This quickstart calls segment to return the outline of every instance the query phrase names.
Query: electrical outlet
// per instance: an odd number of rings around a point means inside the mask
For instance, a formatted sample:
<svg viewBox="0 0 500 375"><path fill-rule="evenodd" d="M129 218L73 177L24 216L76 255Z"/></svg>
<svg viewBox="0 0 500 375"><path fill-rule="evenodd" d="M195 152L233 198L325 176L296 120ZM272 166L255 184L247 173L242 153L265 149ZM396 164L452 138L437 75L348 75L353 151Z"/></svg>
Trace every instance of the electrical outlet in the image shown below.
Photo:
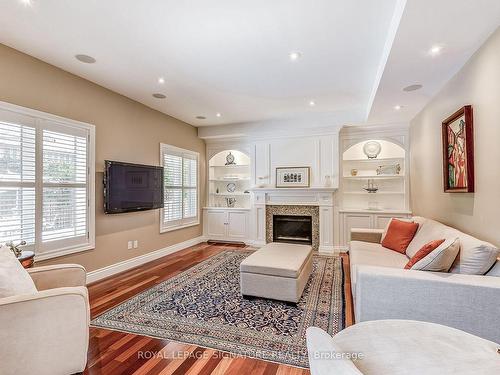
<svg viewBox="0 0 500 375"><path fill-rule="evenodd" d="M129 250L132 249L133 245L133 242L132 241L128 241L127 249Z"/></svg>
<svg viewBox="0 0 500 375"><path fill-rule="evenodd" d="M136 249L138 248L138 240L134 240L133 243L133 248Z"/></svg>

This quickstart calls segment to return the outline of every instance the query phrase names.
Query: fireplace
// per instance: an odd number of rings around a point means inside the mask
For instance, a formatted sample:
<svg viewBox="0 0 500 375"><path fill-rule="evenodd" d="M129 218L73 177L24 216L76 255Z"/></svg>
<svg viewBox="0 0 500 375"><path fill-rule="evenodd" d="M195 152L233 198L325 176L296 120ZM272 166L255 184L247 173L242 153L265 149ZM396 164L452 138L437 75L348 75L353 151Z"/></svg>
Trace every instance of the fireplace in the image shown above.
<svg viewBox="0 0 500 375"><path fill-rule="evenodd" d="M295 243L312 245L312 216L282 215L273 215L273 242Z"/></svg>

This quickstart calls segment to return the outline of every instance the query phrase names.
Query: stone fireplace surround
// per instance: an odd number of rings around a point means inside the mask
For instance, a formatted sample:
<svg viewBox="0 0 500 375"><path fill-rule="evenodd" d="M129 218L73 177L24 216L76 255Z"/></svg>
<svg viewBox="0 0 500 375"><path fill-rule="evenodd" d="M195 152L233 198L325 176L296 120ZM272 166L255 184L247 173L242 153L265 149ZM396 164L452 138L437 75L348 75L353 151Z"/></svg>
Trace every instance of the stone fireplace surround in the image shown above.
<svg viewBox="0 0 500 375"><path fill-rule="evenodd" d="M319 206L287 205L266 205L266 243L273 242L273 215L280 215L303 216L310 216L312 219L312 248L317 251L319 247Z"/></svg>
<svg viewBox="0 0 500 375"><path fill-rule="evenodd" d="M258 246L262 246L272 241L272 214L285 214L306 215L310 214L313 218L313 249L326 253L334 254L334 225L333 221L334 215L334 193L336 189L330 188L313 187L311 188L257 188L251 189L252 194L251 213L252 229L253 234L252 244Z"/></svg>

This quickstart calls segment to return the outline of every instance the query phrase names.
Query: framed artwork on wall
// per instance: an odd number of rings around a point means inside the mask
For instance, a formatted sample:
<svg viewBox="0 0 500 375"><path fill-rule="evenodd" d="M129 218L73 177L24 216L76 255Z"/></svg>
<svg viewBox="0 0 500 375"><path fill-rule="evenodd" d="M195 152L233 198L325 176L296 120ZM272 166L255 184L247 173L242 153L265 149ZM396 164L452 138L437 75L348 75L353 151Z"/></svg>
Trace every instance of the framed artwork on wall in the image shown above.
<svg viewBox="0 0 500 375"><path fill-rule="evenodd" d="M457 111L442 122L443 162L443 169L444 191L450 193L467 193L474 192L474 151L473 128L473 115L472 106L467 105Z"/></svg>
<svg viewBox="0 0 500 375"><path fill-rule="evenodd" d="M310 167L276 167L276 188L302 188L310 186Z"/></svg>

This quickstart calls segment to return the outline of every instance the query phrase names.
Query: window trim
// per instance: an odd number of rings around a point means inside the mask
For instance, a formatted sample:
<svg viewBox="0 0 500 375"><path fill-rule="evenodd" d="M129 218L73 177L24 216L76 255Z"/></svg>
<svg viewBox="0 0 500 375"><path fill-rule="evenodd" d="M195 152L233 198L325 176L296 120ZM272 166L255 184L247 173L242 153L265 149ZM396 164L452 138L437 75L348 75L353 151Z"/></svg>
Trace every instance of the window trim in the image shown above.
<svg viewBox="0 0 500 375"><path fill-rule="evenodd" d="M163 207L159 210L160 226L160 233L165 233L190 227L200 225L201 221L200 196L200 153L190 150L181 148L168 144L160 143L160 165L164 168L164 154L170 151L183 154L195 159L197 165L197 169L196 173L197 177L196 191L197 195L197 214L195 218L188 218L193 220L182 219L175 222L177 224L166 225L163 220L165 207ZM184 216L184 210L182 210L183 214Z"/></svg>
<svg viewBox="0 0 500 375"><path fill-rule="evenodd" d="M39 134L45 120L68 128L72 128L85 131L88 135L88 152L87 156L88 176L87 188L88 200L88 240L86 244L82 245L81 244L64 246L60 248L43 252L35 255L35 260L40 261L75 253L90 250L95 248L95 197L96 193L95 188L95 125L78 121L59 116L33 109L16 105L6 102L0 101L0 110L10 112L14 115L28 116L33 118L37 135L35 147L41 147ZM35 185L43 182L43 177L40 181L40 170L35 177ZM41 225L41 220L40 223L35 222L35 226ZM36 205L41 207L41 201ZM38 206L35 210L39 210ZM36 162L41 163L41 160Z"/></svg>

